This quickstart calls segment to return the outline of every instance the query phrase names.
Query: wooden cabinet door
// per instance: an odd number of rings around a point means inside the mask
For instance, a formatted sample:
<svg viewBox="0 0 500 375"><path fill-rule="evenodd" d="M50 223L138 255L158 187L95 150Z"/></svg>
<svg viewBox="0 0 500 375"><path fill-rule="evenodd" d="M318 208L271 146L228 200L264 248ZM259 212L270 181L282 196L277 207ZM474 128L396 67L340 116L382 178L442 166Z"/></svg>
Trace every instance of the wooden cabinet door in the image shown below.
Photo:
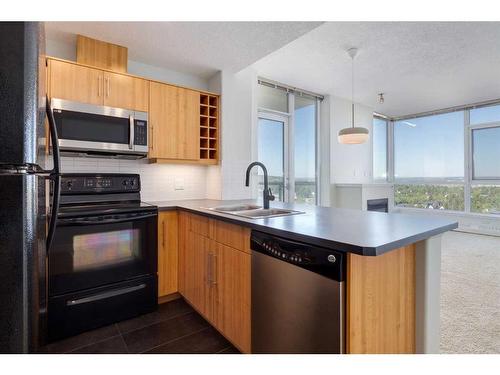
<svg viewBox="0 0 500 375"><path fill-rule="evenodd" d="M178 160L199 160L199 93L195 91L159 83L151 82L150 89L150 97L149 120L151 137L149 157L156 158Z"/></svg>
<svg viewBox="0 0 500 375"><path fill-rule="evenodd" d="M104 72L104 105L114 107L127 109L147 112L149 105L149 81L142 79L117 73Z"/></svg>
<svg viewBox="0 0 500 375"><path fill-rule="evenodd" d="M251 349L251 281L250 277L251 263L251 255L242 251L237 250L214 241L212 241L216 249L216 285L215 308L214 318L216 327L236 346L244 353L250 353Z"/></svg>
<svg viewBox="0 0 500 375"><path fill-rule="evenodd" d="M183 273L183 296L202 314L209 320L212 313L210 298L208 291L209 287L208 271L209 261L209 239L188 230L183 248L184 256L183 268L181 272Z"/></svg>
<svg viewBox="0 0 500 375"><path fill-rule="evenodd" d="M65 62L53 60L49 60L50 94L50 98L56 98L76 101L91 104L102 105L104 100L103 79L103 72L100 70L77 65Z"/></svg>
<svg viewBox="0 0 500 375"><path fill-rule="evenodd" d="M178 216L177 211L167 211L165 212L160 212L158 218L158 295L159 297L171 294L178 291Z"/></svg>

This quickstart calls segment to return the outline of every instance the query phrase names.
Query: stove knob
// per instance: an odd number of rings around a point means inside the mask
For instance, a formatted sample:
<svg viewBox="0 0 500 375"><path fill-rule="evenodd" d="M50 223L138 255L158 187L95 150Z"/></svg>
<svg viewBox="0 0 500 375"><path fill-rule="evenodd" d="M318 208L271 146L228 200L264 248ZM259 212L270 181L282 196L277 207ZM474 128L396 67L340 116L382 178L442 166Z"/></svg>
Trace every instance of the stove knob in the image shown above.
<svg viewBox="0 0 500 375"><path fill-rule="evenodd" d="M71 188L73 186L73 182L71 181L67 181L66 186L68 187L66 188Z"/></svg>
<svg viewBox="0 0 500 375"><path fill-rule="evenodd" d="M336 262L336 258L333 254L329 254L331 255L328 255L327 259L330 263L334 263Z"/></svg>
<svg viewBox="0 0 500 375"><path fill-rule="evenodd" d="M133 186L135 185L135 181L134 180L130 180L130 185Z"/></svg>
<svg viewBox="0 0 500 375"><path fill-rule="evenodd" d="M128 181L127 180L123 180L122 184L125 186L129 185L128 184Z"/></svg>

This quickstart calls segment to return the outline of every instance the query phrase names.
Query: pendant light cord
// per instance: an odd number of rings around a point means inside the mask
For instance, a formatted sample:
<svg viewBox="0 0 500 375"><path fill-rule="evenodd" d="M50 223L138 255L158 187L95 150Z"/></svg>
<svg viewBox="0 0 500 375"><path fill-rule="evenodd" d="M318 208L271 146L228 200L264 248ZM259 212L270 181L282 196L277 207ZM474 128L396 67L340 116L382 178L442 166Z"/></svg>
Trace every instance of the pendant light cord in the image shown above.
<svg viewBox="0 0 500 375"><path fill-rule="evenodd" d="M352 111L352 126L354 129L354 56L351 56L352 63L351 70L351 93Z"/></svg>

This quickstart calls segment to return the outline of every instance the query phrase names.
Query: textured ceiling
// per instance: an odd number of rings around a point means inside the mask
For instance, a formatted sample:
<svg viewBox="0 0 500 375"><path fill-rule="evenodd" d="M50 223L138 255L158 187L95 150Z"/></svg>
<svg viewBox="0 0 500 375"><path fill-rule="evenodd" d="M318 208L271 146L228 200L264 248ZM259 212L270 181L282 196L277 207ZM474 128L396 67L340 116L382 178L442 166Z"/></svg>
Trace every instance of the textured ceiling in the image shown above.
<svg viewBox="0 0 500 375"><path fill-rule="evenodd" d="M46 22L47 37L57 41L74 42L77 33L128 47L129 59L203 77L208 78L219 70L237 71L242 69L320 25L322 22Z"/></svg>
<svg viewBox="0 0 500 375"><path fill-rule="evenodd" d="M261 76L314 92L351 98L351 62L345 50L355 45L360 49L355 61L355 101L371 106L378 112L393 116L397 116L487 100L500 98L500 22L329 22L322 25L257 62L255 66ZM377 95L380 91L385 93L385 104L379 104Z"/></svg>

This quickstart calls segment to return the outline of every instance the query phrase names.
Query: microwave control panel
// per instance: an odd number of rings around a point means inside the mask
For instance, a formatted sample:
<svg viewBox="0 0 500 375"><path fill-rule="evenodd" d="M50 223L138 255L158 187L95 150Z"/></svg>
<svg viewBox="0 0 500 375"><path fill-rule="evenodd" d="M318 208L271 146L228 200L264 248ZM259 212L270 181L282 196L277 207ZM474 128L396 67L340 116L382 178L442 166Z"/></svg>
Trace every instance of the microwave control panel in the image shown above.
<svg viewBox="0 0 500 375"><path fill-rule="evenodd" d="M136 145L143 146L147 146L147 121L143 120L136 120L138 119L134 120L134 144Z"/></svg>

